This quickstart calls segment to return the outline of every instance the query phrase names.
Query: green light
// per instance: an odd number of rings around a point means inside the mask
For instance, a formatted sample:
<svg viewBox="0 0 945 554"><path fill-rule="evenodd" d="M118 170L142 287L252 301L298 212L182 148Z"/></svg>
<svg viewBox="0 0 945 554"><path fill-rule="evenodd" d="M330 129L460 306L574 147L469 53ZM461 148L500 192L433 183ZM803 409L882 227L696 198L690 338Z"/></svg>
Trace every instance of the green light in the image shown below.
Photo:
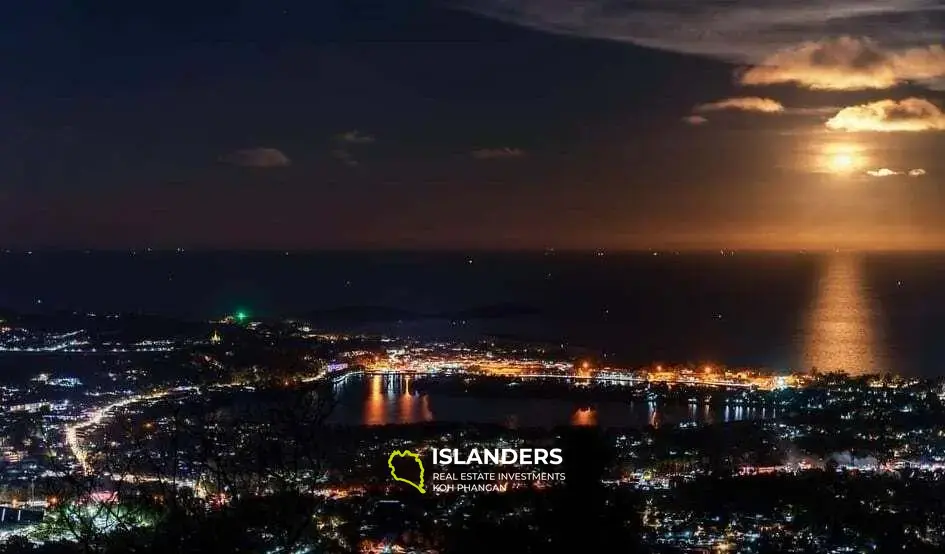
<svg viewBox="0 0 945 554"><path fill-rule="evenodd" d="M241 322L245 321L248 317L248 315L245 311L241 310L237 312L235 316L237 320Z"/></svg>

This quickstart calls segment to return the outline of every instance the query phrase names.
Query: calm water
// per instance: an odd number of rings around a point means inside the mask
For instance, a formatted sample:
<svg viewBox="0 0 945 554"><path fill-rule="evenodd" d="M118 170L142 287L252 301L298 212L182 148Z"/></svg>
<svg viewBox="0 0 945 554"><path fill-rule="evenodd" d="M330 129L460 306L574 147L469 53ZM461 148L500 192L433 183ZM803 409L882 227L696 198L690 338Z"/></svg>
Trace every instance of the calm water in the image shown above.
<svg viewBox="0 0 945 554"><path fill-rule="evenodd" d="M332 415L333 422L348 425L368 425L407 424L429 422L468 422L501 424L513 427L553 427L559 425L597 425L607 427L632 427L669 425L688 421L706 423L746 420L773 416L775 411L767 409L736 407L714 408L704 405L683 405L661 406L644 402L625 403L613 401L595 403L593 407L580 406L565 400L529 398L489 398L466 395L419 394L412 389L412 378L408 376L391 376L373 375L349 379L339 386L338 404Z"/></svg>
<svg viewBox="0 0 945 554"><path fill-rule="evenodd" d="M21 310L145 311L204 318L244 308L261 315L300 315L314 310L350 306L395 308L430 314L512 302L538 310L536 315L486 319L439 318L344 322L322 315L315 320L323 328L351 328L428 337L476 337L491 333L587 346L604 351L615 364L640 365L655 362L707 362L789 369L889 370L906 375L945 375L945 343L940 337L945 325L945 254L854 255L770 254L707 255L577 254L333 254L140 253L0 254L0 305Z"/></svg>

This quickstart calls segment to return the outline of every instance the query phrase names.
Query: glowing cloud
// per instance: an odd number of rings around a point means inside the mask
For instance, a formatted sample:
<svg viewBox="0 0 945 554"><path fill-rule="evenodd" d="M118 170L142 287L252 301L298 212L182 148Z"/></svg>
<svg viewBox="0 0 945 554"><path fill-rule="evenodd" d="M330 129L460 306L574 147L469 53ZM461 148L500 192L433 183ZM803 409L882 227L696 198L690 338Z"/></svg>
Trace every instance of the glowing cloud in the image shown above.
<svg viewBox="0 0 945 554"><path fill-rule="evenodd" d="M940 130L945 130L945 116L939 107L925 99L915 98L908 98L900 101L886 100L844 108L826 122L826 127L831 130L854 132L914 132Z"/></svg>
<svg viewBox="0 0 945 554"><path fill-rule="evenodd" d="M847 37L805 43L776 52L764 59L761 64L743 71L740 76L740 83L747 85L765 85L791 83L811 89L834 90L886 89L905 82L927 82L945 76L945 49L940 45L894 50L884 49L871 39Z"/></svg>
<svg viewBox="0 0 945 554"><path fill-rule="evenodd" d="M913 177L917 177L925 175L926 171L920 168L914 169L907 171L898 171L887 168L880 168L878 169L865 171L867 175L875 177L885 177L901 175L907 175Z"/></svg>
<svg viewBox="0 0 945 554"><path fill-rule="evenodd" d="M875 170L868 170L866 173L871 176L876 177L886 177L890 176L901 175L903 172L896 171L886 168L880 168Z"/></svg>
<svg viewBox="0 0 945 554"><path fill-rule="evenodd" d="M691 115L683 118L683 121L691 125L702 125L706 124L709 120L705 117L700 115Z"/></svg>
<svg viewBox="0 0 945 554"><path fill-rule="evenodd" d="M777 113L784 112L785 108L782 104L772 99L757 97L736 97L699 105L693 109L697 112L706 112L728 110L734 110L767 113Z"/></svg>

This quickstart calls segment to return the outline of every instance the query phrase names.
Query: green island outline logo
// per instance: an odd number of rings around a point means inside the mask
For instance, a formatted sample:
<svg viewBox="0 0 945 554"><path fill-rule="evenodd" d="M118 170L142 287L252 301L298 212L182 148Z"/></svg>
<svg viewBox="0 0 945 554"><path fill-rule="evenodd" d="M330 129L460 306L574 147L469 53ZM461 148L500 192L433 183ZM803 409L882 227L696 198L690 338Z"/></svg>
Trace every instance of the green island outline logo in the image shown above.
<svg viewBox="0 0 945 554"><path fill-rule="evenodd" d="M402 482L410 485L417 489L420 493L425 493L426 491L424 487L424 475L425 469L419 455L408 450L395 450L389 455L387 464L390 470L392 478L396 481ZM412 481L397 476L393 463L396 457L406 457L404 456L414 458L420 469L419 484L415 483Z"/></svg>

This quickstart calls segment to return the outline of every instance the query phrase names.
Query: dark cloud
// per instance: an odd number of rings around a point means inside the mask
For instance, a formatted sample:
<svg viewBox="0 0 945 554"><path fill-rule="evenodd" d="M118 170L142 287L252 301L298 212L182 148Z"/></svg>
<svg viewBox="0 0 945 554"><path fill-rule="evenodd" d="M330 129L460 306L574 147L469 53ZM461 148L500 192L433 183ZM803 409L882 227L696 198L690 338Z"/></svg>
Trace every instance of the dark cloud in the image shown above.
<svg viewBox="0 0 945 554"><path fill-rule="evenodd" d="M336 149L331 152L332 157L338 160L344 164L350 167L355 167L359 165L358 160L348 150L344 149Z"/></svg>
<svg viewBox="0 0 945 554"><path fill-rule="evenodd" d="M334 140L336 147L330 155L350 167L358 167L360 163L354 152L358 147L370 144L375 143L375 136L368 134L364 134L357 130L352 130L337 135Z"/></svg>
<svg viewBox="0 0 945 554"><path fill-rule="evenodd" d="M375 137L371 135L361 133L357 129L340 134L337 138L337 142L345 144L357 145L362 144L370 144L375 142Z"/></svg>
<svg viewBox="0 0 945 554"><path fill-rule="evenodd" d="M607 0L453 0L453 5L485 16L553 33L628 42L665 50L717 58L736 63L758 64L778 51L828 36L854 35L870 37L892 49L926 47L941 40L943 33L939 2L927 0L771 0L763 2L716 0L637 0L632 2Z"/></svg>
<svg viewBox="0 0 945 554"><path fill-rule="evenodd" d="M519 158L525 156L525 151L519 148L504 147L500 148L488 148L478 149L471 152L471 156L476 159L482 160L501 159Z"/></svg>
<svg viewBox="0 0 945 554"><path fill-rule="evenodd" d="M225 155L220 159L225 163L245 167L267 168L278 167L284 167L290 165L291 161L284 153L279 150L274 148L259 147L257 148L241 149Z"/></svg>

